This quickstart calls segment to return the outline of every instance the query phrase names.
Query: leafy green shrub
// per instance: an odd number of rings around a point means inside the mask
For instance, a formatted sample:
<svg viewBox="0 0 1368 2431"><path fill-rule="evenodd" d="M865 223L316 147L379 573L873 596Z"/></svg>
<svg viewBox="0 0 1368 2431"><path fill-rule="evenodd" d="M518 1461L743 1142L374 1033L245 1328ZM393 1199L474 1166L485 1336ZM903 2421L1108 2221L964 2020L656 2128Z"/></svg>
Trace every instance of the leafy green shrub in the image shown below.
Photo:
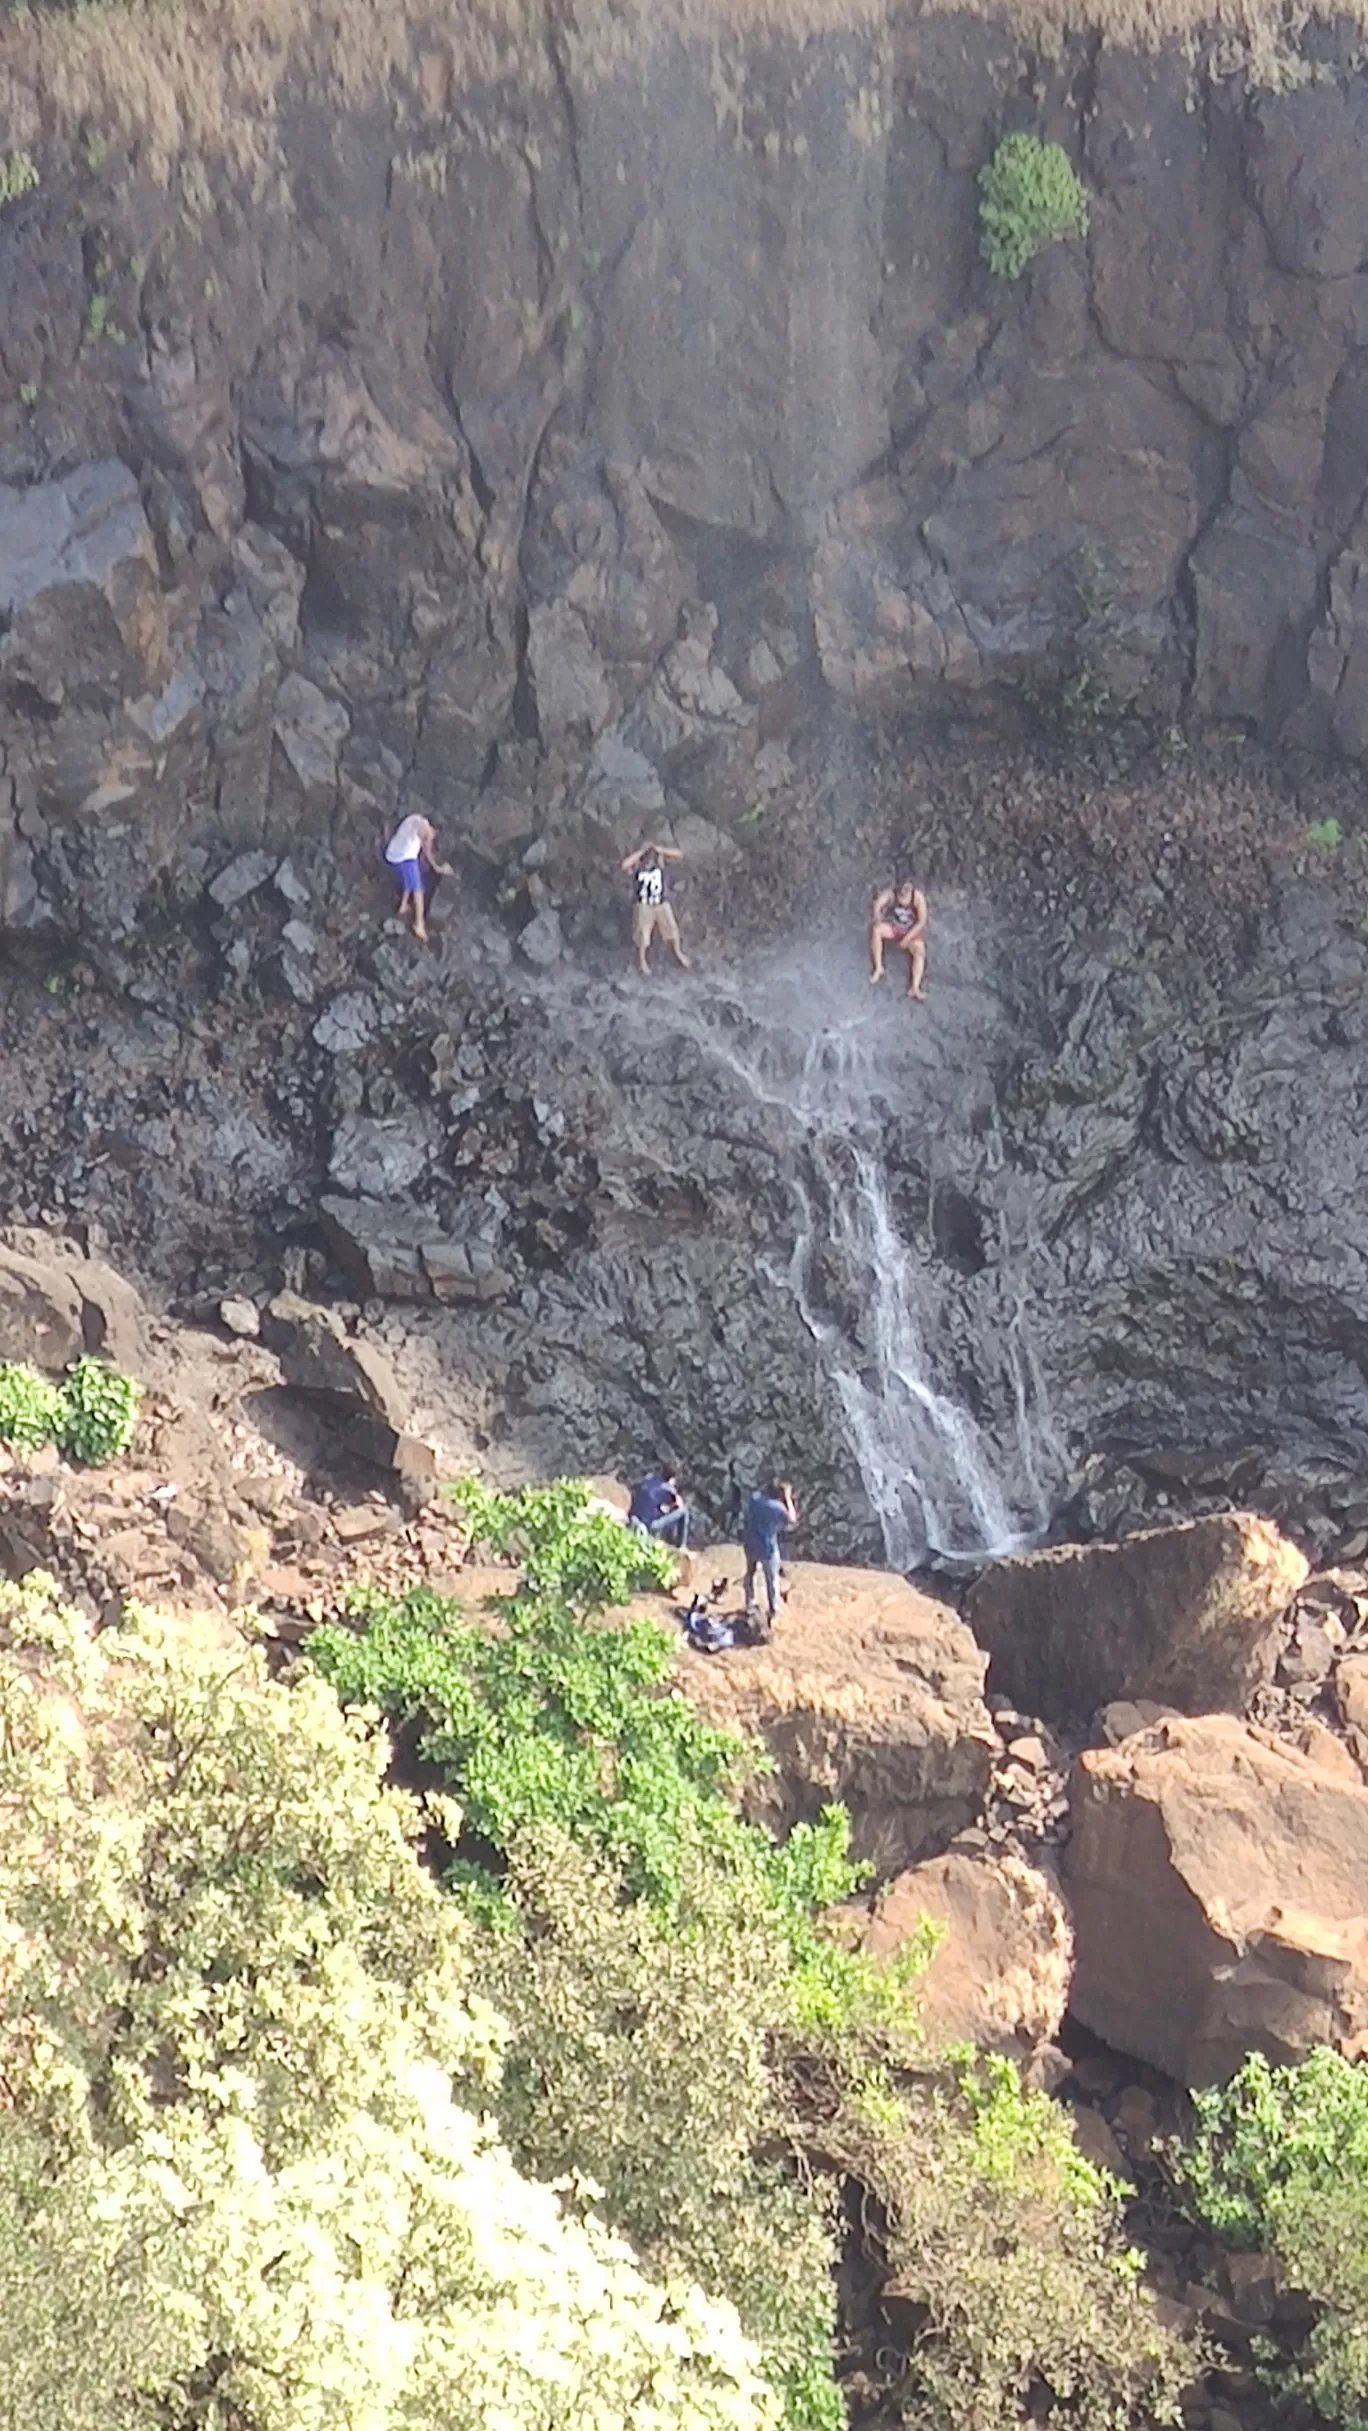
<svg viewBox="0 0 1368 2431"><path fill-rule="evenodd" d="M90 1641L40 1578L0 1591L0 1641L44 1650L44 1665L0 1652L0 2083L0 2431L168 2431L577 2431L777 2431L780 2410L731 2309L680 2277L666 2291L589 2209L523 2177L483 2115L496 2092L503 2027L471 1982L471 1929L416 1860L419 1810L383 1783L390 1750L307 1672L292 1689L269 1680L260 1656L216 1655L161 1640L151 1624Z"/></svg>
<svg viewBox="0 0 1368 2431"><path fill-rule="evenodd" d="M921 2316L899 2391L907 2419L940 2431L991 2430L1035 2412L1046 2392L1070 2424L1100 2431L1131 2431L1177 2420L1177 2396L1193 2372L1193 2355L1162 2328L1140 2278L1142 2259L1121 2236L1116 2184L1082 2157L1065 2114L1044 2096L1026 2089L1012 2060L963 2048L946 2053L935 2075L894 2068L852 2086L841 2116L847 2166L877 2193L888 2216L887 2260L892 2286Z"/></svg>
<svg viewBox="0 0 1368 2431"><path fill-rule="evenodd" d="M674 1898L680 1848L702 1828L735 1835L739 1819L720 1791L748 1767L741 1742L706 1725L682 1698L664 1693L674 1663L671 1641L655 1622L641 1618L619 1628L585 1626L562 1604L529 1597L504 1601L497 1630L466 1618L458 1604L421 1588L392 1599L365 1588L349 1598L352 1614L366 1623L364 1635L339 1624L322 1627L308 1640L308 1653L346 1702L375 1706L395 1720L420 1722L419 1752L441 1769L444 1783L460 1802L468 1831L502 1856L522 1831L550 1824L623 1865L631 1889L669 1907ZM500 1869L485 1862L486 1888Z"/></svg>
<svg viewBox="0 0 1368 2431"><path fill-rule="evenodd" d="M734 2302L786 2399L786 2421L798 2431L842 2431L845 2415L831 2370L834 2320L832 2205L781 2163L792 2123L771 2056L792 2027L790 1951L773 1911L696 1846L681 1860L676 1914L667 1918L645 1901L626 1899L621 1876L553 1830L524 1835L510 1860L509 1883L525 1930L491 1937L476 1959L478 1978L515 2027L495 2105L501 2130L522 2166L557 2181L584 2172L601 2191L606 2213L666 2280L682 2273Z"/></svg>
<svg viewBox="0 0 1368 2431"><path fill-rule="evenodd" d="M57 1437L64 1451L74 1459L93 1465L113 1459L127 1450L135 1431L142 1392L136 1381L89 1355L76 1361L68 1371L61 1387L62 1415Z"/></svg>
<svg viewBox="0 0 1368 2431"><path fill-rule="evenodd" d="M596 1611L623 1604L639 1589L669 1587L678 1565L666 1547L625 1527L617 1516L596 1502L582 1481L563 1479L550 1486L500 1494L466 1478L448 1488L449 1496L469 1524L472 1544L521 1562L528 1592L558 1597L575 1611Z"/></svg>
<svg viewBox="0 0 1368 2431"><path fill-rule="evenodd" d="M1161 2330L1119 2231L1115 2190L1078 2155L1066 2120L1003 2060L931 2066L916 2029L912 1990L932 1941L929 1933L887 1970L840 1946L822 1914L857 1883L845 1810L833 1808L777 1846L740 1816L734 1799L760 1752L704 1723L669 1689L676 1642L650 1619L613 1626L570 1610L571 1590L592 1615L630 1584L620 1527L604 1539L584 1497L560 1487L509 1498L461 1489L480 1541L522 1553L530 1576L479 1625L429 1591L354 1597L352 1617L368 1626L317 1630L307 1650L343 1694L410 1726L468 1827L451 1880L476 1926L476 1972L512 2029L495 2104L502 2132L526 2169L599 2187L607 2216L666 2281L681 2272L735 2302L793 2431L838 2431L845 2415L831 2357L840 2175L887 2215L888 2265L919 2323L900 2362L891 2338L870 2359L871 2383L909 2418L954 2431L1000 2431L1025 2418L1042 2388L1055 2391L1074 2431L1132 2431L1169 2418L1184 2351Z"/></svg>
<svg viewBox="0 0 1368 2431"><path fill-rule="evenodd" d="M1262 2247L1275 2257L1283 2281L1312 2297L1323 2311L1292 2374L1326 2420L1359 2431L1368 2423L1368 2069L1322 2046L1298 2066L1274 2068L1260 2055L1252 2055L1227 2086L1194 2094L1197 2128L1191 2150L1176 2157L1179 2172L1199 2216L1223 2236L1244 2245ZM1277 2376L1285 2391L1289 2375L1284 2363Z"/></svg>
<svg viewBox="0 0 1368 2431"><path fill-rule="evenodd" d="M1061 146L1024 132L1004 137L979 173L980 253L992 275L1013 281L1050 242L1086 234L1089 212L1088 197Z"/></svg>
<svg viewBox="0 0 1368 2431"><path fill-rule="evenodd" d="M64 1418L64 1403L60 1390L26 1363L4 1363L0 1365L0 1441L19 1451L35 1450L59 1438Z"/></svg>
<svg viewBox="0 0 1368 2431"><path fill-rule="evenodd" d="M0 1363L0 1441L24 1452L55 1442L69 1457L94 1465L124 1453L134 1435L142 1390L135 1381L91 1357L82 1357L56 1385L25 1363Z"/></svg>
<svg viewBox="0 0 1368 2431"><path fill-rule="evenodd" d="M649 1617L614 1625L575 1615L570 1594L594 1612L638 1583L640 1561L660 1554L590 1507L583 1489L563 1485L510 1496L460 1489L477 1541L523 1554L527 1577L481 1624L426 1589L390 1599L365 1590L349 1599L366 1632L330 1625L313 1634L306 1650L344 1697L418 1726L418 1748L461 1809L467 1831L448 1879L491 1930L481 1971L514 2022L503 2125L525 2165L557 2178L583 2170L603 2190L609 2216L665 2277L682 2270L735 2301L785 2399L790 2431L838 2431L843 2418L831 2353L833 2253L824 2201L778 2164L783 2116L769 2064L775 2036L837 2027L847 2018L908 2019L907 1986L925 1963L924 1946L884 1971L842 1948L821 1929L821 1913L858 1884L845 1810L831 1809L779 1845L740 1816L732 1794L764 1760L755 1746L705 1723L672 1687L676 1639Z"/></svg>
<svg viewBox="0 0 1368 2431"><path fill-rule="evenodd" d="M706 1723L671 1686L676 1642L655 1620L639 1616L619 1626L583 1622L557 1597L531 1592L496 1600L497 1626L468 1619L456 1602L419 1588L393 1598L363 1587L347 1599L363 1628L327 1624L311 1635L306 1650L346 1703L376 1707L395 1722L418 1725L417 1746L461 1807L467 1833L449 1878L486 1916L497 1912L505 1857L523 1834L551 1826L620 1871L627 1890L669 1916L678 1910L682 1866L697 1851L777 1922L789 1953L792 2001L805 2023L834 2022L860 2003L897 2010L904 1994L900 1970L873 1971L817 1928L820 1913L852 1892L866 1871L850 1859L848 1817L837 1807L794 1829L781 1847L740 1817L732 1793L768 1761L757 1747ZM544 1549L536 1556L585 1580L589 1565L577 1555Z"/></svg>

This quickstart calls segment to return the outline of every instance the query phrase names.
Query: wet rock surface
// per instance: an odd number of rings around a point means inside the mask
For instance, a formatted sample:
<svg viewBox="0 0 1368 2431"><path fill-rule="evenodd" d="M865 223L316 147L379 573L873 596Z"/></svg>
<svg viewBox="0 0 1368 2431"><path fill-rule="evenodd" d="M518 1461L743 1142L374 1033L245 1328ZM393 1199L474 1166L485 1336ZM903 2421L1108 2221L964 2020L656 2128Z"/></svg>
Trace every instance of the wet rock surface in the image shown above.
<svg viewBox="0 0 1368 2431"><path fill-rule="evenodd" d="M103 971L87 958L10 972L0 1012L8 1058L0 1099L12 1214L91 1223L179 1306L270 1292L302 1277L326 1298L393 1305L393 1353L415 1396L480 1429L500 1474L632 1467L663 1449L683 1470L715 1528L734 1525L737 1494L773 1468L800 1478L810 1550L918 1561L929 1533L918 1494L944 1492L939 1542L973 1554L1023 1527L1093 1538L1233 1504L1267 1512L1321 1558L1368 1531L1368 1404L1353 1347L1368 1310L1358 1211L1367 1175L1341 1108L1368 1079L1354 1005L1368 953L1348 932L1356 863L1273 884L1277 843L1305 836L1273 778L1162 772L1122 782L1012 754L920 755L929 799L911 811L901 762L870 781L868 845L831 833L812 744L769 838L749 841L741 870L684 867L680 900L698 971L630 981L611 855L571 878L547 860L572 946L551 972L510 959L521 903L487 905L476 876L436 893L428 955L383 926L384 888L315 905L317 1004L298 1005L278 978L292 906L272 871L228 912L193 908ZM919 834L933 900L931 993L914 1019L860 972L860 891L903 822ZM927 1384L971 1420L998 1514L946 1487L897 1379L911 1347ZM1067 834L1037 929L1019 925L1036 816ZM1166 818L1195 822L1163 888L1141 877ZM1238 820L1245 895L1218 918L1231 820ZM1267 1081L1231 1083L1233 1041L1260 1036ZM1115 859L1090 863L1081 835L1090 817L1116 834ZM781 904L811 930L801 948L766 941ZM817 878L848 907L842 927L813 926ZM234 977L216 930L225 921L246 962Z"/></svg>
<svg viewBox="0 0 1368 2431"><path fill-rule="evenodd" d="M930 16L735 49L736 109L718 112L708 42L524 27L516 75L415 7L402 57L355 28L339 103L322 30L294 17L275 66L224 58L217 134L163 80L153 153L138 152L91 29L92 120L40 26L15 30L5 89L38 148L39 188L5 209L0 437L0 914L18 951L6 984L0 1126L12 1216L103 1222L121 1253L184 1302L274 1291L304 1257L310 1286L405 1312L401 1359L509 1472L676 1458L719 1529L762 1467L803 1474L814 1550L915 1563L1059 1532L1103 1538L1184 1510L1247 1504L1293 1525L1319 1559L1368 1525L1362 1128L1342 1117L1368 1084L1358 790L1305 756L1367 732L1358 291L1343 274L1364 77L1345 57L1286 92L1223 75L1195 110L1188 62L1075 50L1029 62L1043 123L1067 134L1093 195L1089 246L1050 248L1019 283L990 280L975 252L975 179L1025 55L1000 26ZM925 1353L916 1380L977 1430L984 1495L906 1478L935 1448L897 1446L903 1321L846 1218L875 1154ZM858 966L870 885L908 859L933 891L932 989L911 1051L888 1052ZM650 829L683 849L679 902L698 977L624 995L617 862ZM392 926L383 841L406 812L430 813L457 874L434 891L427 964ZM206 217L224 124L238 125L277 206ZM140 21L119 35L131 80L170 72ZM803 1057L814 1035L834 1050L818 1122ZM1302 755L1272 768L1251 730Z"/></svg>

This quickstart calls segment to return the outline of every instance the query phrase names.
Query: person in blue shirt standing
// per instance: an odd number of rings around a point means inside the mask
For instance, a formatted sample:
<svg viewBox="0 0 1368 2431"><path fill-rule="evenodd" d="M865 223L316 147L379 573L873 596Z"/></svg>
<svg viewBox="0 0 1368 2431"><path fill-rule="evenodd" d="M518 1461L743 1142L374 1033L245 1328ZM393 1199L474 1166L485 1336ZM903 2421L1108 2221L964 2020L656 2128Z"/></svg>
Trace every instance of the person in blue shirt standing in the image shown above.
<svg viewBox="0 0 1368 2431"><path fill-rule="evenodd" d="M675 1476L657 1467L633 1486L628 1515L629 1524L681 1554L686 1551L689 1519L688 1507L678 1491Z"/></svg>
<svg viewBox="0 0 1368 2431"><path fill-rule="evenodd" d="M754 1584L757 1568L764 1573L769 1627L774 1627L780 1596L781 1566L780 1537L798 1521L791 1485L783 1481L748 1496L743 1525L743 1547L746 1563L744 1593L748 1618L754 1616Z"/></svg>

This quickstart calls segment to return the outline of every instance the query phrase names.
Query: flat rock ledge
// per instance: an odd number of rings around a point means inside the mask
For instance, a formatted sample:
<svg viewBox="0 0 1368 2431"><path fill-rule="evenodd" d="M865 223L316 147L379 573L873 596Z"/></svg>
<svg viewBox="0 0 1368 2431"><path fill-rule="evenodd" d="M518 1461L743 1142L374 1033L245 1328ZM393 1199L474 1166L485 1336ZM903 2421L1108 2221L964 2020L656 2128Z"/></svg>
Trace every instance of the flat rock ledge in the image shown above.
<svg viewBox="0 0 1368 2431"><path fill-rule="evenodd" d="M701 1656L682 1646L678 1676L687 1696L707 1718L759 1736L774 1760L775 1772L750 1786L747 1812L777 1831L816 1817L827 1802L841 1799L850 1810L854 1850L884 1879L940 1850L981 1811L998 1745L983 1697L985 1658L956 1614L891 1573L800 1562L787 1567L788 1596L769 1644ZM699 1556L699 1574L740 1580L743 1556L723 1546Z"/></svg>

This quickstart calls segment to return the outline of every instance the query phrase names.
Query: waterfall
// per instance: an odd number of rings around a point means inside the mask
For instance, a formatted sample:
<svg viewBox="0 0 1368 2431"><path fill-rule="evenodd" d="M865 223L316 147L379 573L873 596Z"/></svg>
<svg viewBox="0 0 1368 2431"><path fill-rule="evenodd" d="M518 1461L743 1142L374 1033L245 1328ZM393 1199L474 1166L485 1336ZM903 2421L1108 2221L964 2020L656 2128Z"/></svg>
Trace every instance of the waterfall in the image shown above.
<svg viewBox="0 0 1368 2431"><path fill-rule="evenodd" d="M880 998L839 1009L814 1003L810 986L802 991L809 1035L803 1040L780 996L746 1053L728 1041L725 1058L792 1126L795 1241L784 1275L810 1331L823 1350L846 1432L892 1567L911 1569L929 1556L969 1560L1016 1550L1036 1540L1046 1524L1059 1452L1018 1297L980 1349L979 1398L994 1411L993 1437L937 1372L938 1339L943 1340L942 1286L932 1261L903 1236L894 1212L883 1145L892 1124L942 1116L945 1092L929 1086L926 1017ZM843 1276L859 1309L855 1337L823 1313L817 1277L827 1263Z"/></svg>
<svg viewBox="0 0 1368 2431"><path fill-rule="evenodd" d="M786 1257L767 1263L770 1280L790 1291L819 1352L891 1566L909 1570L929 1558L972 1561L1028 1546L1042 1534L1065 1463L1031 1348L1021 1278L1002 1251L973 1285L976 1416L949 1374L948 1290L960 1279L901 1230L890 1189L888 1144L898 1126L911 1125L934 1167L938 1144L964 1132L975 1100L981 1103L999 1007L964 971L941 980L942 1003L909 1008L897 996L901 973L875 992L845 947L754 967L741 979L662 987L640 1006L640 1018L692 1041L706 1063L731 1075L762 1121L791 1195L794 1239Z"/></svg>

